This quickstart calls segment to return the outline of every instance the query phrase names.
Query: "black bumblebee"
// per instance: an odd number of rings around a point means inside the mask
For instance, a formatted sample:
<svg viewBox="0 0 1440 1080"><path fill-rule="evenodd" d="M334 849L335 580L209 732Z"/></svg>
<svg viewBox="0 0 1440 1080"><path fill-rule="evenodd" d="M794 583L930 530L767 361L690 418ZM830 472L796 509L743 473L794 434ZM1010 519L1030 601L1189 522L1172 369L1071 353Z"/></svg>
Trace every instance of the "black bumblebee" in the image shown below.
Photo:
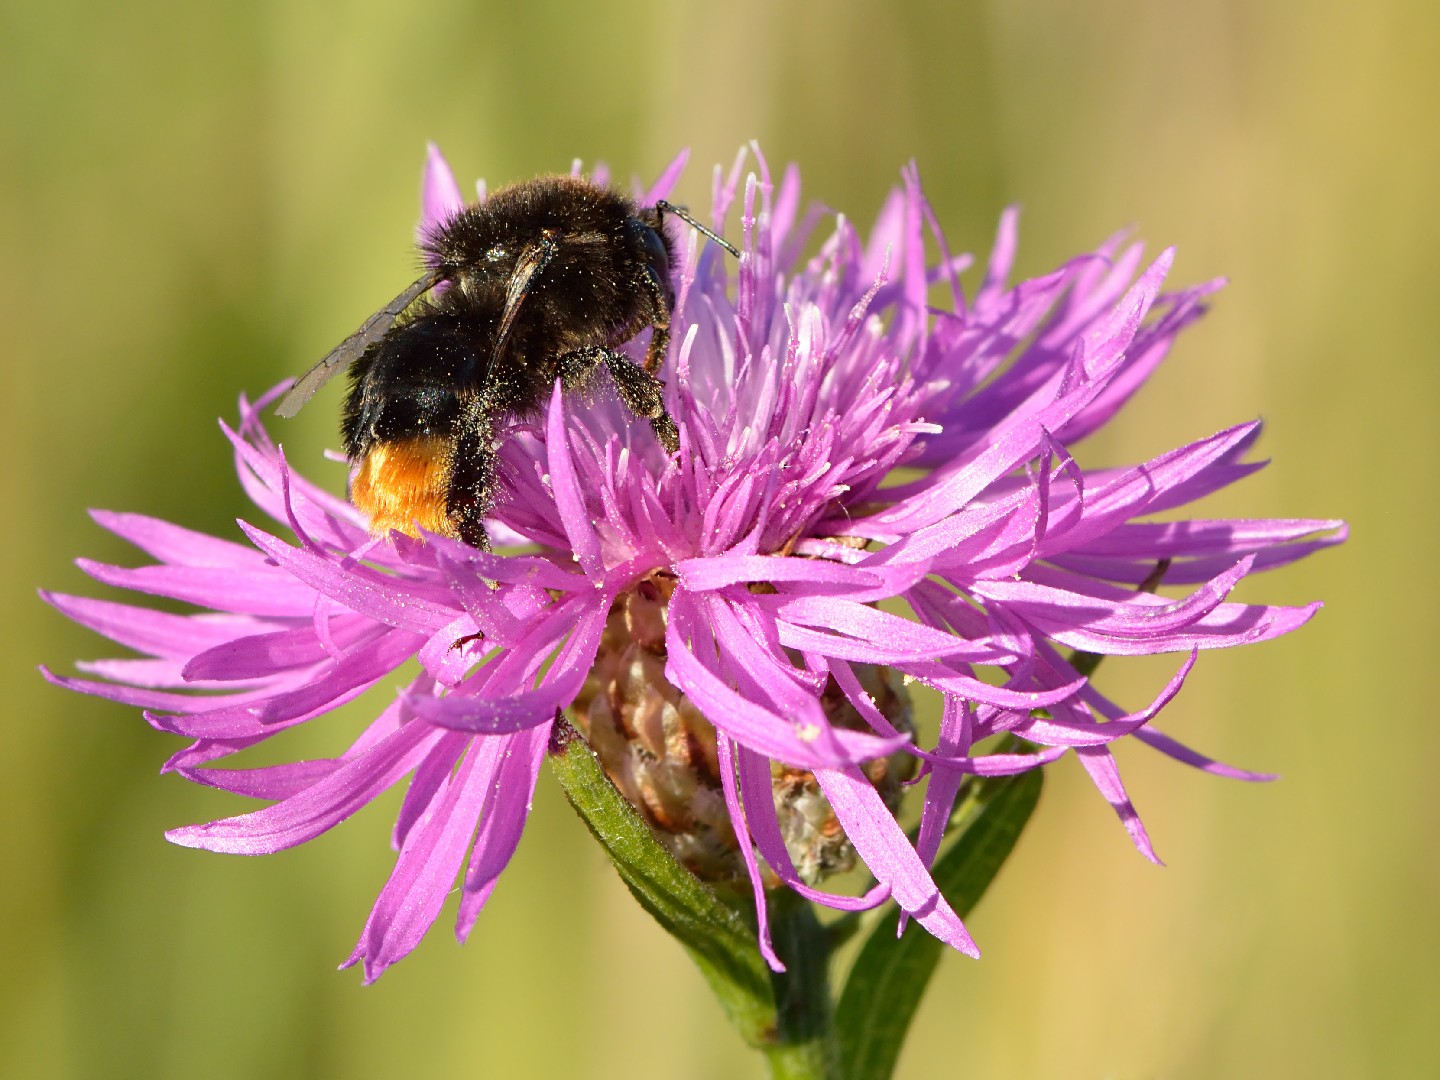
<svg viewBox="0 0 1440 1080"><path fill-rule="evenodd" d="M630 199L578 177L546 176L497 190L483 203L466 206L421 245L430 271L402 292L297 381L276 409L284 417L293 416L316 390L348 363L352 385L343 408L342 431L345 453L356 467L349 495L378 535L394 528L414 535L418 527L488 549L483 519L493 503L496 471L496 425L500 419L538 413L558 375L566 390L584 386L602 363L609 370L621 401L635 416L648 419L666 452L678 450L677 426L665 410L657 373L666 355L673 305L674 252L662 218L671 212L738 256L737 250L678 208L664 202L642 209ZM652 332L643 367L617 349L648 326Z"/></svg>

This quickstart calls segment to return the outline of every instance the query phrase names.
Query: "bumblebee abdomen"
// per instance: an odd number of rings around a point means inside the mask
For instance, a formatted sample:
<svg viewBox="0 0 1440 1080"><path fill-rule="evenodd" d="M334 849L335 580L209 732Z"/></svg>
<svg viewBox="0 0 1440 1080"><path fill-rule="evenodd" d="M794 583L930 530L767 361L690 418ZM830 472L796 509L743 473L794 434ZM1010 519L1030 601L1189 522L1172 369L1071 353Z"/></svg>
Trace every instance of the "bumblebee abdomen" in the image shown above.
<svg viewBox="0 0 1440 1080"><path fill-rule="evenodd" d="M361 456L351 483L350 500L363 513L369 516L371 532L382 536L393 529L417 537L420 529L453 537L458 533L447 509L447 496L453 471L455 447L454 438L427 436L398 441L377 442Z"/></svg>

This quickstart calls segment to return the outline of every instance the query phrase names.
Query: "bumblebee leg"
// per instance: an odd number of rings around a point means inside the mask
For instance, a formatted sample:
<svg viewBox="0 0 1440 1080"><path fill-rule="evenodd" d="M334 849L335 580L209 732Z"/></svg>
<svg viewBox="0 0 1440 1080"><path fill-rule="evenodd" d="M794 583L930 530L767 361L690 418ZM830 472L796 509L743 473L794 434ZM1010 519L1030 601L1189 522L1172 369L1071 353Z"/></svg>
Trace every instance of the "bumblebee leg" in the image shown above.
<svg viewBox="0 0 1440 1080"><path fill-rule="evenodd" d="M561 355L558 360L562 383L567 388L582 384L598 363L603 362L609 370L621 400L630 412L638 417L649 419L657 437L667 453L674 453L679 449L678 431L673 420L665 410L663 399L663 384L644 368L622 353L611 349L596 346Z"/></svg>
<svg viewBox="0 0 1440 1080"><path fill-rule="evenodd" d="M663 385L650 371L636 364L622 353L605 349L604 359L623 403L634 415L649 419L657 437L667 453L675 453L679 448L678 431L674 422L665 409L663 397ZM657 336L665 335L665 331L658 327L654 330Z"/></svg>
<svg viewBox="0 0 1440 1080"><path fill-rule="evenodd" d="M603 348L597 346L584 348L560 355L556 360L558 374L565 391L583 390L590 385L596 370L605 360Z"/></svg>
<svg viewBox="0 0 1440 1080"><path fill-rule="evenodd" d="M658 372L667 356L670 336L669 329L673 302L669 298L669 292L657 278L654 271L650 270L647 274L646 281L651 301L652 336L648 345L644 365L644 371L652 375Z"/></svg>
<svg viewBox="0 0 1440 1080"><path fill-rule="evenodd" d="M658 372L667 355L670 336L668 326L661 326L657 324L652 327L652 335L647 350L643 370L647 373L653 375Z"/></svg>
<svg viewBox="0 0 1440 1080"><path fill-rule="evenodd" d="M491 550L482 518L493 502L493 490L496 473L496 457L493 447L493 426L488 403L483 395L465 401L458 421L455 453L446 500L446 510L460 540L484 551Z"/></svg>

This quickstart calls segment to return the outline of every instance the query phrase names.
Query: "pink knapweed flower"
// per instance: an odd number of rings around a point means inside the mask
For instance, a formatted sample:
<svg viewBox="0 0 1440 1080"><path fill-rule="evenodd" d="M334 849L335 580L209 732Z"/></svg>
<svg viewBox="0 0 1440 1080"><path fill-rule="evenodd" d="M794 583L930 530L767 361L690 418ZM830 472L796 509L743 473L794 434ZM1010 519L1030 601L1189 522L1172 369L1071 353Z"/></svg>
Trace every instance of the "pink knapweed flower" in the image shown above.
<svg viewBox="0 0 1440 1080"><path fill-rule="evenodd" d="M502 489L489 530L501 553L484 553L443 537L373 536L353 507L294 473L260 421L267 398L241 405L238 429L227 428L244 491L293 541L243 521L246 545L133 514L96 513L97 521L156 560L137 569L81 562L97 581L198 606L187 615L74 596L47 595L63 613L144 656L82 664L91 678L48 676L63 686L141 707L153 726L193 740L165 769L272 805L168 834L177 844L248 855L282 851L332 828L395 783L408 783L392 838L398 856L352 954L370 980L414 948L461 879L457 934L464 939L517 847L555 716L587 688L616 610L641 593L658 605L649 650L666 692L712 725L716 798L756 892L767 959L762 882L780 883L833 908L867 908L889 897L932 934L972 956L976 946L928 873L963 777L1023 772L1073 752L1148 857L1151 846L1122 786L1108 744L1126 736L1216 775L1256 778L1190 751L1152 725L1204 650L1266 641L1299 627L1317 610L1226 602L1240 578L1341 541L1342 523L1323 520L1153 520L1260 469L1244 460L1261 426L1247 421L1128 468L1082 468L1070 449L1122 409L1219 283L1162 293L1171 251L1143 267L1140 247L1116 238L1044 276L1010 285L1017 215L1006 212L979 288L968 295L912 166L866 236L844 218L801 212L799 173L791 167L776 188L757 151L757 174L716 176L714 219L720 226L739 195L744 253L735 272L725 253L683 233L666 393L683 445L672 457L601 388L594 401L562 401L558 385L544 415L518 419L504 441ZM878 884L861 898L825 893L794 865L777 809L776 769L808 776ZM420 671L338 758L247 768L219 765L231 755L327 715L415 658ZM1106 698L1063 649L1101 655L1176 653L1177 671L1150 703L1131 711ZM865 767L898 752L915 756L927 776L918 842L911 844ZM874 693L876 670L944 698L938 744L921 749ZM444 219L461 200L448 166L431 152L422 224ZM978 754L976 744L1001 732L1020 737L1020 752ZM668 195L683 157L642 199ZM928 300L934 284L948 284L954 300L938 311ZM830 230L811 256L806 243L825 221ZM836 724L837 702L859 721Z"/></svg>

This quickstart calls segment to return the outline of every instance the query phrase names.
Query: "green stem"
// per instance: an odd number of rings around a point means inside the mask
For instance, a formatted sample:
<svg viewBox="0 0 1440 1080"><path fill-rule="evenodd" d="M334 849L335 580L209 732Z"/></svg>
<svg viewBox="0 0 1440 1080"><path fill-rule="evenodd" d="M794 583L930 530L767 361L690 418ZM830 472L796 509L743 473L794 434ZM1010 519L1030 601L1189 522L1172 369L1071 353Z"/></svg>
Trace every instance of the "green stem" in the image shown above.
<svg viewBox="0 0 1440 1080"><path fill-rule="evenodd" d="M810 903L788 889L778 889L767 897L773 946L788 971L771 973L761 959L752 924L710 888L693 877L656 839L635 810L614 787L587 744L563 716L558 714L550 745L550 763L573 807L605 848L622 879L642 905L691 955L741 1036L765 1056L772 1077L782 1080L838 1080L841 1076L828 974L831 950L826 933Z"/></svg>
<svg viewBox="0 0 1440 1080"><path fill-rule="evenodd" d="M1067 658L1068 663L1083 677L1090 678L1095 672L1104 658L1103 655L1075 650Z"/></svg>
<svg viewBox="0 0 1440 1080"><path fill-rule="evenodd" d="M683 946L700 969L735 1028L748 1043L763 1050L773 1042L777 1024L770 973L759 956L755 935L744 919L673 858L605 774L587 743L562 715L557 715L550 746L550 765L573 807L606 851L622 879L642 906Z"/></svg>
<svg viewBox="0 0 1440 1080"><path fill-rule="evenodd" d="M837 1080L841 1075L833 1022L834 1005L829 988L830 942L810 903L787 888L773 891L767 899L773 947L788 970L783 973L772 973L771 980L777 1008L775 1038L762 1048L774 1080Z"/></svg>
<svg viewBox="0 0 1440 1080"><path fill-rule="evenodd" d="M901 937L895 937L894 906L887 906L870 930L846 978L836 1011L836 1028L847 1080L890 1080L929 981L939 963L944 945L912 923ZM1036 803L1042 784L1041 773L1032 771L1019 776L988 778L973 786L960 808L950 845L935 863L932 877L960 916L968 915L1005 862Z"/></svg>

